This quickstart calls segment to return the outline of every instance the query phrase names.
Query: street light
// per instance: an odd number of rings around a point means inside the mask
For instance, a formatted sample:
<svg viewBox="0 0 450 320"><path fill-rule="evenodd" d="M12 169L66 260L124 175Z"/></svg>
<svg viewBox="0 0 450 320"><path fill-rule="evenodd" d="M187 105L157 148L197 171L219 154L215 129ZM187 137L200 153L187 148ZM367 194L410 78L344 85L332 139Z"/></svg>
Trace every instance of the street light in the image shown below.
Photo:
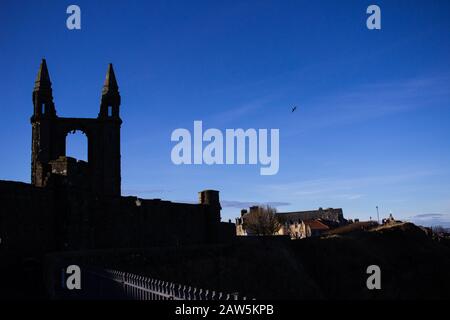
<svg viewBox="0 0 450 320"><path fill-rule="evenodd" d="M380 223L379 216L379 210L378 206L376 206L377 214L377 219L378 225Z"/></svg>

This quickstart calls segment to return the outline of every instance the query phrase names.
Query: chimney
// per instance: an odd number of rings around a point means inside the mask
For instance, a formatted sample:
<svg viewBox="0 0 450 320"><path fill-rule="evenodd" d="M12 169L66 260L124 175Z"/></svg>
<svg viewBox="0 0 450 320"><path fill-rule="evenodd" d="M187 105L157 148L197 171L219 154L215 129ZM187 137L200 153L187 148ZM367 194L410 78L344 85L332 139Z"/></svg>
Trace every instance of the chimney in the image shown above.
<svg viewBox="0 0 450 320"><path fill-rule="evenodd" d="M221 210L221 207L219 199L219 191L213 190L206 190L199 192L199 203L204 205L208 205L212 206L217 207Z"/></svg>
<svg viewBox="0 0 450 320"><path fill-rule="evenodd" d="M259 207L260 206L251 206L250 209L250 213L258 211Z"/></svg>

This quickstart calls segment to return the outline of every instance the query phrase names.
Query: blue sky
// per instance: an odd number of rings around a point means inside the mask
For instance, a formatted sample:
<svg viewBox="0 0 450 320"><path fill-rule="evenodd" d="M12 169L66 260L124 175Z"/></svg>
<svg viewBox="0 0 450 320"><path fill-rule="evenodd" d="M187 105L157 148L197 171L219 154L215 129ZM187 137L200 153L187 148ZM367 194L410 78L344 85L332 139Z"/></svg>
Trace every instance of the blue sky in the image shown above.
<svg viewBox="0 0 450 320"><path fill-rule="evenodd" d="M122 188L124 194L178 201L197 201L197 191L210 188L220 190L224 220L238 216L240 209L254 203L270 203L282 211L306 210L322 207L343 207L345 216L365 219L376 216L375 205L379 206L382 217L392 211L397 218L418 220L422 223L450 224L450 86L450 26L448 1L194 1L4 1L0 2L0 89L1 97L0 138L0 179L30 182L31 127L29 121L32 111L31 94L40 59L46 57L53 85L53 94L59 116L97 117L101 88L108 63L113 62L122 97ZM204 128L280 128L280 170L276 176L259 176L259 166L241 166L173 165L170 158L172 131L179 127L193 130L193 120L202 120ZM380 5L382 15L382 30L369 31L366 27L366 8L371 4ZM81 30L70 31L66 27L66 7L75 3L81 7ZM70 136L68 156L82 157L86 152L86 142L81 134ZM294 114L289 111L294 104L299 108Z"/></svg>

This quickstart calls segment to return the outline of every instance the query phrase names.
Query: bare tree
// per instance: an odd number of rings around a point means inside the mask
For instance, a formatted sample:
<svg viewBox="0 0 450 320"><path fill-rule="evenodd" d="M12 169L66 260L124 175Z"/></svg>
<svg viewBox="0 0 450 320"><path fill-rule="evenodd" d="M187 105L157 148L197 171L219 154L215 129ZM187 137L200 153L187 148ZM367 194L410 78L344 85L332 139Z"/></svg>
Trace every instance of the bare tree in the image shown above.
<svg viewBox="0 0 450 320"><path fill-rule="evenodd" d="M263 235L274 235L282 227L276 215L276 209L269 206L265 207L260 207L250 212L244 216L243 226L248 234Z"/></svg>
<svg viewBox="0 0 450 320"><path fill-rule="evenodd" d="M447 232L447 231L443 226L439 225L435 226L434 226L431 228L433 233L436 234L443 234Z"/></svg>

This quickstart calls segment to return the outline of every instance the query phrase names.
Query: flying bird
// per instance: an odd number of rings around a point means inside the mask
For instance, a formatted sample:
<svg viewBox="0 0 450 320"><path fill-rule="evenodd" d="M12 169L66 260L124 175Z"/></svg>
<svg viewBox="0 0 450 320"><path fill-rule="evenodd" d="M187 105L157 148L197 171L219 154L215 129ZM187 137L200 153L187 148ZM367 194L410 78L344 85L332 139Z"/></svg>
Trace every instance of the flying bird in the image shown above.
<svg viewBox="0 0 450 320"><path fill-rule="evenodd" d="M291 111L292 112L296 111L297 107L298 106L294 106Z"/></svg>

